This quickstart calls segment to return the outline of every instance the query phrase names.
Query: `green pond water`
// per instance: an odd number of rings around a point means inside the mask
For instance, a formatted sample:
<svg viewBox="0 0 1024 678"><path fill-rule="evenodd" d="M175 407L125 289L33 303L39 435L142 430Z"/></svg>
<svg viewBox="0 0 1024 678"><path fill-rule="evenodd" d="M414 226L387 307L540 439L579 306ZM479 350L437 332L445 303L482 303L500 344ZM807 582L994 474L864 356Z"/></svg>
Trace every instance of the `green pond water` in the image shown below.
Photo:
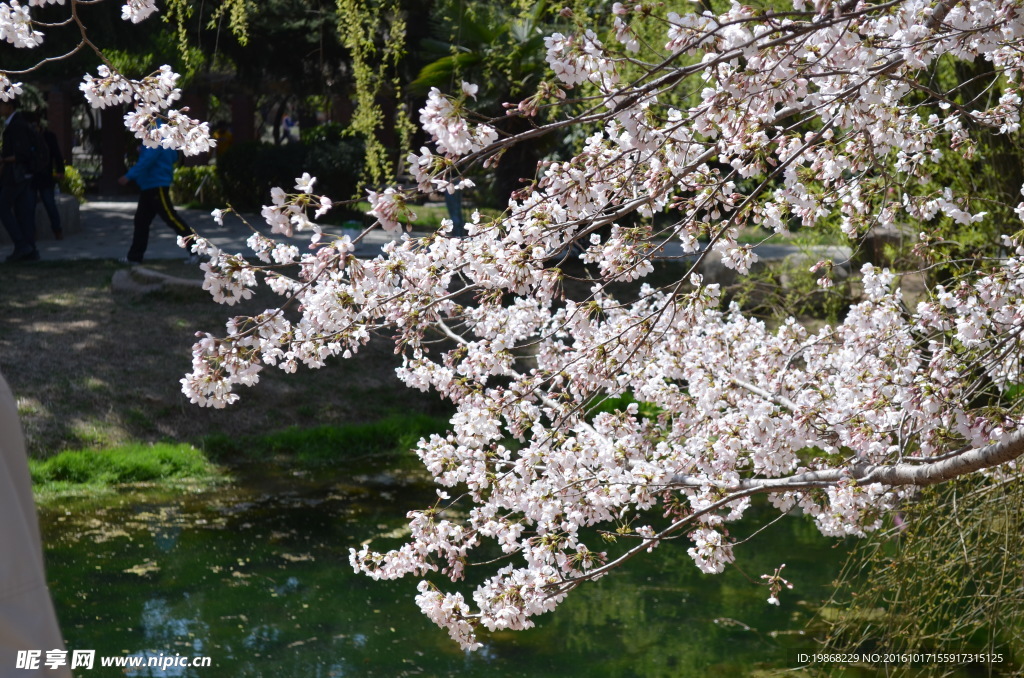
<svg viewBox="0 0 1024 678"><path fill-rule="evenodd" d="M433 504L433 488L392 475L326 475L251 470L234 484L199 493L132 490L102 501L65 501L42 511L49 577L68 649L94 649L99 656L209 656L213 667L128 670L97 667L81 676L325 677L362 676L611 677L743 676L762 668L792 666L796 649L811 647L801 632L837 571L846 549L820 536L808 521L787 517L738 548L738 566L719 576L702 575L687 556L685 540L667 544L597 582L584 585L530 631L484 635L484 648L468 655L422 615L414 603L416 579L380 582L353 573L348 563L348 549L374 537L383 546L398 545L406 511ZM797 588L784 594L781 608L766 604L767 590L755 582L781 564ZM733 528L736 535L754 533L754 523Z"/></svg>

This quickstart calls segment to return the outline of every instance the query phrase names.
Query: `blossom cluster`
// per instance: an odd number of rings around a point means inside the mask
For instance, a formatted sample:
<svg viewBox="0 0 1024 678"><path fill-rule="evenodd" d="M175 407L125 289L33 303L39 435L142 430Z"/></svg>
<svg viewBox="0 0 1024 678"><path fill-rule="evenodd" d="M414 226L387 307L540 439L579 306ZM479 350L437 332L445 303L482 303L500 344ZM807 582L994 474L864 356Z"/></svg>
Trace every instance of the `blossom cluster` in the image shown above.
<svg viewBox="0 0 1024 678"><path fill-rule="evenodd" d="M7 75L0 73L0 100L7 101L15 98L22 93L21 83L11 81Z"/></svg>
<svg viewBox="0 0 1024 678"><path fill-rule="evenodd" d="M474 96L476 86L463 83L461 98L455 100L442 94L436 87L431 88L425 105L420 111L420 121L423 129L431 135L440 153L452 156L462 156L481 149L497 139L497 131L487 124L474 125L466 119L462 104L467 96Z"/></svg>
<svg viewBox="0 0 1024 678"><path fill-rule="evenodd" d="M179 149L187 155L195 155L209 151L217 143L211 137L208 123L185 116L186 109L177 110L168 108L182 96L177 84L180 76L167 65L162 66L157 72L140 80L130 79L102 64L97 70L99 78L87 74L79 87L89 104L97 109L120 104L130 104L135 107L124 116L126 127L147 146Z"/></svg>
<svg viewBox="0 0 1024 678"><path fill-rule="evenodd" d="M302 317L295 323L274 309L250 319L232 321L223 340L204 336L196 346L196 371L185 380L187 392L200 402L222 406L235 398L232 386L252 384L265 364L293 371L299 362L316 368L330 355L353 356L376 328L391 327L406 350L398 376L411 387L436 390L458 406L451 433L422 440L417 452L438 483L465 492L474 506L465 520L446 515L445 508L411 513L411 542L382 554L365 547L352 553L352 566L374 577L423 576L436 570L457 581L473 551L486 539L523 558L523 566L505 568L473 595L478 613L457 593L441 593L424 580L417 603L467 648L477 647L474 627L527 629L533 616L552 609L573 584L598 575L609 557L584 542L587 531L626 516L639 521L665 490L681 493L690 509L669 526L636 525L637 548L649 548L674 531L693 525L691 555L702 570L719 573L734 557L725 524L741 518L751 502L735 494L746 479L768 481L910 457L925 461L944 452L952 439L987 446L1018 424L973 413L966 405L981 354L993 383L1008 385L1020 379L1019 334L1024 316L1024 247L986 277L951 292L937 287L935 298L907 314L892 272L867 265L862 271L865 295L842 324L810 334L792 319L774 332L735 309L717 310L718 290L695 277L693 291L679 297L644 288L636 302L625 306L595 290L589 302L558 301L543 262L550 251L534 245L524 257L513 241L477 224L478 237L405 239L370 261L354 259L346 242L321 240L316 251L298 255L304 277L275 289L301 304ZM898 504L905 491L879 483L858 484L851 476L806 489L764 487L780 511L799 506L828 535L861 534L876 528L883 513ZM628 392L662 411L655 419L640 416L636 406L591 417L578 402ZM215 254L207 270L208 280L248 287L238 260ZM422 341L438 327L454 344L432 359ZM485 291L523 285L535 291L507 305ZM453 302L455 276L478 303L469 309ZM513 348L533 345L532 368L517 367ZM508 434L521 441L514 451L503 440ZM269 241L253 244L266 253Z"/></svg>
<svg viewBox="0 0 1024 678"><path fill-rule="evenodd" d="M122 9L122 19L130 21L133 23L138 23L144 20L157 11L155 0L126 0L125 4Z"/></svg>
<svg viewBox="0 0 1024 678"><path fill-rule="evenodd" d="M169 66L164 66L156 73L141 80L131 80L112 70L106 64L98 68L98 78L87 74L80 88L87 100L93 107L100 108L117 104L132 104L135 109L125 116L126 126L147 145L180 149L189 155L207 152L214 145L207 123L187 117L184 110L167 110L172 102L181 96L176 84L179 75L172 72ZM37 28L41 25L33 19L29 8L55 4L65 5L65 0L10 0L0 3L0 39L20 48L33 48L42 44L45 35ZM155 0L126 0L122 8L122 19L138 24L157 11ZM21 94L21 83L12 83L7 73L0 73L0 99L9 100Z"/></svg>
<svg viewBox="0 0 1024 678"><path fill-rule="evenodd" d="M781 572L785 567L785 563L776 568L772 575L765 574L761 575L761 579L764 579L769 587L770 593L768 600L769 604L780 605L779 595L783 588L792 589L793 585L781 576Z"/></svg>
<svg viewBox="0 0 1024 678"><path fill-rule="evenodd" d="M609 60L604 57L603 46L594 31L587 29L580 35L565 36L558 32L544 39L544 43L547 51L546 59L556 77L566 85L570 87L586 82L598 83L605 88L613 87L618 79L615 70ZM625 27L619 30L625 35Z"/></svg>
<svg viewBox="0 0 1024 678"><path fill-rule="evenodd" d="M23 5L16 0L10 0L10 2L0 2L0 39L9 43L18 48L32 48L42 44L43 34L33 28L31 16L29 12L29 5Z"/></svg>

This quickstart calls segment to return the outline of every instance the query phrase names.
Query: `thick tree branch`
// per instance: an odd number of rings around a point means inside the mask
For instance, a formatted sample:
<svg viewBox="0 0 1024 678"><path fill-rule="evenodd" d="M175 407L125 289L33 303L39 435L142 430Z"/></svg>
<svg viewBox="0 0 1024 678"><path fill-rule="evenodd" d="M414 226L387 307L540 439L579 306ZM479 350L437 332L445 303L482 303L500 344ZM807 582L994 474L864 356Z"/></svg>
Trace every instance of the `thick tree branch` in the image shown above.
<svg viewBox="0 0 1024 678"><path fill-rule="evenodd" d="M971 449L952 457L929 463L900 463L892 465L880 465L861 463L842 468L806 472L782 478L746 478L732 484L720 486L721 490L730 493L754 494L829 487L843 480L852 480L861 485L876 483L892 486L929 486L980 470L994 467L1013 460L1024 454L1024 429L1018 429L996 443L980 448ZM715 482L708 478L696 476L683 476L675 479L669 487L676 488L716 486Z"/></svg>

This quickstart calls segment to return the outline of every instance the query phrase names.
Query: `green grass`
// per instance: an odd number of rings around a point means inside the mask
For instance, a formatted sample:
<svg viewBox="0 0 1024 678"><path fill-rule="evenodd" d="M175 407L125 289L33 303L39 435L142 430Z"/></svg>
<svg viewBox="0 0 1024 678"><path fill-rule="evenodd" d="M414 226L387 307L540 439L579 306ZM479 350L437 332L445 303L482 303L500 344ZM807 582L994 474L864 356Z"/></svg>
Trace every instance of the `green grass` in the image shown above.
<svg viewBox="0 0 1024 678"><path fill-rule="evenodd" d="M163 481L211 482L223 477L223 472L206 458L202 452L189 444L132 444L97 450L69 450L43 460L29 459L30 471L36 492L44 495L68 492L101 491L119 485Z"/></svg>
<svg viewBox="0 0 1024 678"><path fill-rule="evenodd" d="M421 437L445 431L449 425L445 419L418 414L391 416L376 422L341 426L324 426L309 428L294 427L262 436L238 437L216 434L204 438L203 447L210 458L233 463L241 461L255 461L283 457L304 466L315 466L367 457L388 456L398 457L407 454Z"/></svg>

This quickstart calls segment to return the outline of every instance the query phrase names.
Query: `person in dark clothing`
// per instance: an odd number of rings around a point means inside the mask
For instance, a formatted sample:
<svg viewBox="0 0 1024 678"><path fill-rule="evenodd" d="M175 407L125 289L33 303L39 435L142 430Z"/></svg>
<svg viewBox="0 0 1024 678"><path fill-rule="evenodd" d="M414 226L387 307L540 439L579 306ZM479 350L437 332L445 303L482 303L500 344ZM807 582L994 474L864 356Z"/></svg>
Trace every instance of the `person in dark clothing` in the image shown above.
<svg viewBox="0 0 1024 678"><path fill-rule="evenodd" d="M133 180L141 190L134 219L134 230L133 239L127 255L122 261L131 264L137 264L142 262L148 243L151 223L157 214L180 237L193 236L194 232L176 212L171 201L169 191L173 178L174 165L177 159L177 151L160 147L152 148L143 145L138 161L118 182L123 186ZM193 255L185 260L190 263L197 261L197 257Z"/></svg>
<svg viewBox="0 0 1024 678"><path fill-rule="evenodd" d="M0 116L4 121L5 125L0 146L0 158L2 165L0 172L0 218L14 245L12 253L6 258L7 262L37 261L40 257L35 244L35 197L32 190L30 166L32 150L28 125L22 113L17 110L16 100L0 101Z"/></svg>
<svg viewBox="0 0 1024 678"><path fill-rule="evenodd" d="M33 115L26 114L26 118L45 143L49 154L49 167L44 171L33 174L32 179L33 194L37 195L47 214L56 240L63 240L64 237L59 212L56 205L55 198L56 179L63 178L65 162L55 134L49 129L43 126L38 118Z"/></svg>

